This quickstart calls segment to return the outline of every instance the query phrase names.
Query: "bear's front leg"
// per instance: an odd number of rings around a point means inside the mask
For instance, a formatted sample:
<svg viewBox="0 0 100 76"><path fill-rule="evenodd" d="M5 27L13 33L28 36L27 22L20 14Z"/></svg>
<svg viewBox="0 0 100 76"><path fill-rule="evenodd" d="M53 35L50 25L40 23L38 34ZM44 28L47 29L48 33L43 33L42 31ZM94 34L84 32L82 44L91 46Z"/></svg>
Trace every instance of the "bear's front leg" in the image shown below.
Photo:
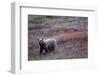
<svg viewBox="0 0 100 76"><path fill-rule="evenodd" d="M45 56L48 52L48 49L46 48L44 48L45 52L44 54Z"/></svg>
<svg viewBox="0 0 100 76"><path fill-rule="evenodd" d="M40 54L41 56L43 52L43 48L40 47Z"/></svg>

